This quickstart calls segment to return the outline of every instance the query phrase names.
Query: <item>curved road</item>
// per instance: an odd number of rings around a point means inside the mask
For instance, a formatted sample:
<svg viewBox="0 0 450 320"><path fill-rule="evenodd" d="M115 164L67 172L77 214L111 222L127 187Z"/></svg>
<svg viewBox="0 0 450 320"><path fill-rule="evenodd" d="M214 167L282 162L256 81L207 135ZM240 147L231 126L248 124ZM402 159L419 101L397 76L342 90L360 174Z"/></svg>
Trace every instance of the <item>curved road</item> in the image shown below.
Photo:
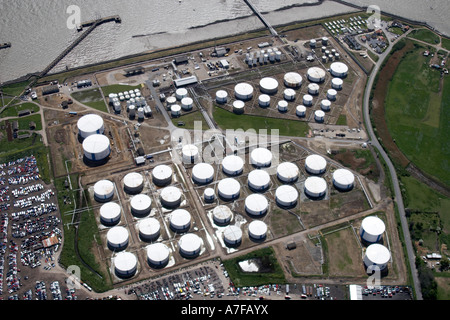
<svg viewBox="0 0 450 320"><path fill-rule="evenodd" d="M408 258L414 285L417 300L423 300L417 270L415 266L415 253L410 236L407 219L406 219L403 201L398 179L395 168L387 154L379 142L375 134L371 124L369 110L369 99L375 78L383 62L387 57L393 48L393 44L391 42L389 46L379 59L372 71L368 79L364 95L363 106L363 110L364 120L368 134L370 138L370 142L379 152L388 166L392 180L395 195L395 199L399 212L404 239L407 251ZM397 41L405 37L411 30L397 39Z"/></svg>

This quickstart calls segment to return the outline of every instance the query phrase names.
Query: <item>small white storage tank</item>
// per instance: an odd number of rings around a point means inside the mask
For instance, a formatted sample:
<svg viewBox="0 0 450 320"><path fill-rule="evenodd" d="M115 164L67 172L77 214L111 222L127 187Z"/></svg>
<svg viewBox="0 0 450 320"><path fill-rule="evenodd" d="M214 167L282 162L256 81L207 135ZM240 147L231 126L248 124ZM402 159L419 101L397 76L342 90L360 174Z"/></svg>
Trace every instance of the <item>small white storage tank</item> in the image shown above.
<svg viewBox="0 0 450 320"><path fill-rule="evenodd" d="M268 189L270 184L270 176L265 170L257 169L252 171L248 174L248 184L251 190L254 191L258 192L262 192Z"/></svg>
<svg viewBox="0 0 450 320"><path fill-rule="evenodd" d="M239 197L240 193L240 185L238 181L233 178L225 178L218 183L218 190L219 196L223 199L227 201L236 199Z"/></svg>
<svg viewBox="0 0 450 320"><path fill-rule="evenodd" d="M253 92L254 90L252 86L250 84L246 83L239 83L235 86L234 91L235 89L235 95L236 99L246 101L246 100L250 100L253 96Z"/></svg>
<svg viewBox="0 0 450 320"><path fill-rule="evenodd" d="M333 183L336 188L340 190L346 191L352 189L354 185L354 181L355 179L354 174L350 171L346 169L337 169L333 174Z"/></svg>
<svg viewBox="0 0 450 320"><path fill-rule="evenodd" d="M328 44L328 38L326 37L322 37L322 45L327 46Z"/></svg>
<svg viewBox="0 0 450 320"><path fill-rule="evenodd" d="M224 173L230 176L235 176L240 175L243 171L244 164L244 160L240 157L236 155L229 155L224 158L222 162L222 169Z"/></svg>
<svg viewBox="0 0 450 320"><path fill-rule="evenodd" d="M296 108L296 115L300 117L305 117L306 113L306 107L303 105L298 105Z"/></svg>
<svg viewBox="0 0 450 320"><path fill-rule="evenodd" d="M261 148L257 148L252 151L250 156L251 158L251 164L259 168L264 167L268 167L271 165L272 159L272 152L266 148L265 148L259 147Z"/></svg>
<svg viewBox="0 0 450 320"><path fill-rule="evenodd" d="M236 114L240 114L244 113L245 104L244 101L240 100L237 100L233 102L233 112Z"/></svg>
<svg viewBox="0 0 450 320"><path fill-rule="evenodd" d="M281 59L281 55L282 55L281 51L275 51L275 59L276 61L280 61Z"/></svg>
<svg viewBox="0 0 450 320"><path fill-rule="evenodd" d="M121 252L116 255L114 259L115 273L119 278L125 278L123 279L129 278L134 276L137 270L137 262L138 262L136 257L133 253L127 252Z"/></svg>
<svg viewBox="0 0 450 320"><path fill-rule="evenodd" d="M177 103L177 100L175 96L169 96L169 98L168 96L166 100L167 106L167 107L171 107L170 106Z"/></svg>
<svg viewBox="0 0 450 320"><path fill-rule="evenodd" d="M124 189L126 193L131 194L135 194L139 193L143 190L144 184L144 178L142 174L136 172L133 172L126 174L123 180L124 184Z"/></svg>
<svg viewBox="0 0 450 320"><path fill-rule="evenodd" d="M103 119L99 115L93 114L89 114L80 118L77 123L78 131L80 136L84 139L91 135L96 134L103 134L104 132L104 123Z"/></svg>
<svg viewBox="0 0 450 320"><path fill-rule="evenodd" d="M183 98L187 97L188 94L187 89L184 88L180 88L176 90L176 97L178 100L182 100Z"/></svg>
<svg viewBox="0 0 450 320"><path fill-rule="evenodd" d="M171 167L167 165L157 165L152 171L152 179L154 184L160 187L166 186L171 183L173 171Z"/></svg>
<svg viewBox="0 0 450 320"><path fill-rule="evenodd" d="M341 90L343 85L343 80L340 78L333 78L332 81L332 88L336 90Z"/></svg>
<svg viewBox="0 0 450 320"><path fill-rule="evenodd" d="M94 184L94 199L99 202L107 202L111 200L113 198L114 194L114 183L109 180L101 180Z"/></svg>
<svg viewBox="0 0 450 320"><path fill-rule="evenodd" d="M315 111L314 117L316 122L324 122L325 117L325 113L321 110L316 110L318 111Z"/></svg>
<svg viewBox="0 0 450 320"><path fill-rule="evenodd" d="M184 163L187 164L191 164L198 160L199 156L199 151L198 147L192 144L188 144L182 147L182 158Z"/></svg>
<svg viewBox="0 0 450 320"><path fill-rule="evenodd" d="M278 165L277 170L277 175L278 179L284 183L290 183L295 182L298 178L299 174L299 170L297 166L293 163L289 162L283 162Z"/></svg>
<svg viewBox="0 0 450 320"><path fill-rule="evenodd" d="M172 117L179 117L181 114L181 108L178 104L174 104L170 106L171 113Z"/></svg>
<svg viewBox="0 0 450 320"><path fill-rule="evenodd" d="M363 240L368 243L375 243L380 241L382 236L385 231L385 226L384 222L380 218L373 216L369 216L369 217L364 218L361 224L360 231L360 235L362 239Z"/></svg>
<svg viewBox="0 0 450 320"><path fill-rule="evenodd" d="M337 95L337 91L334 89L329 89L327 92L327 98L328 100L332 100L332 101L336 100Z"/></svg>
<svg viewBox="0 0 450 320"><path fill-rule="evenodd" d="M315 48L317 43L318 42L314 39L311 39L309 43L311 48Z"/></svg>
<svg viewBox="0 0 450 320"><path fill-rule="evenodd" d="M268 211L269 203L267 199L264 195L260 194L252 194L248 196L247 196L245 200L245 209L248 214L252 216L261 216L265 215Z"/></svg>
<svg viewBox="0 0 450 320"><path fill-rule="evenodd" d="M319 198L325 195L327 190L327 185L325 179L324 179L320 177L312 176L314 177L308 177L305 181L305 194L310 197L313 198Z"/></svg>
<svg viewBox="0 0 450 320"><path fill-rule="evenodd" d="M170 250L165 244L161 243L155 243L148 245L146 249L147 253L147 261L150 267L155 268L162 268L166 266L168 264L170 255Z"/></svg>
<svg viewBox="0 0 450 320"><path fill-rule="evenodd" d="M206 188L204 191L204 200L206 203L210 203L214 202L215 198L215 192L213 188Z"/></svg>
<svg viewBox="0 0 450 320"><path fill-rule="evenodd" d="M275 193L276 197L276 201L279 206L289 208L295 206L297 203L299 194L296 188L290 185L282 185L277 188Z"/></svg>
<svg viewBox="0 0 450 320"><path fill-rule="evenodd" d="M180 232L180 233L188 231L191 225L191 215L187 210L183 209L177 209L172 212L170 216L170 225L171 229L175 232Z"/></svg>
<svg viewBox="0 0 450 320"><path fill-rule="evenodd" d="M123 250L128 246L129 236L128 230L124 227L120 226L113 226L107 233L107 240L108 248L113 251L119 251Z"/></svg>
<svg viewBox="0 0 450 320"><path fill-rule="evenodd" d="M148 216L146 215L150 214L151 208L151 202L152 204L151 198L147 195L143 194L140 194L133 196L130 202L131 210L131 212L134 216L139 217Z"/></svg>
<svg viewBox="0 0 450 320"><path fill-rule="evenodd" d="M377 266L381 272L386 269L389 262L391 258L390 250L389 252L388 248L380 244L372 244L367 247L363 261L366 267L367 268L371 267L371 270L367 271L374 271Z"/></svg>
<svg viewBox="0 0 450 320"><path fill-rule="evenodd" d="M348 66L345 64L341 62L335 62L330 65L330 69L332 76L337 77L343 78L347 76L348 72Z"/></svg>
<svg viewBox="0 0 450 320"><path fill-rule="evenodd" d="M144 108L140 107L139 107L137 111L138 119L140 121L144 120L145 116L144 115Z"/></svg>
<svg viewBox="0 0 450 320"><path fill-rule="evenodd" d="M231 247L235 247L239 245L242 241L242 230L236 225L232 225L227 227L226 227L223 232L224 241L227 246Z"/></svg>
<svg viewBox="0 0 450 320"><path fill-rule="evenodd" d="M213 181L214 177L214 170L213 166L207 163L198 163L193 167L192 172L192 178L195 183L202 184L207 184Z"/></svg>
<svg viewBox="0 0 450 320"><path fill-rule="evenodd" d="M100 220L103 225L108 226L113 226L119 223L119 222L121 218L121 209L120 205L114 202L107 202L100 207Z"/></svg>
<svg viewBox="0 0 450 320"><path fill-rule="evenodd" d="M267 94L274 94L277 92L278 88L278 82L275 78L269 77L264 77L266 78L262 78L259 83L261 92Z"/></svg>
<svg viewBox="0 0 450 320"><path fill-rule="evenodd" d="M213 209L213 220L216 225L223 226L229 224L233 216L232 212L230 208L224 205L219 205Z"/></svg>
<svg viewBox="0 0 450 320"><path fill-rule="evenodd" d="M189 97L186 97L181 100L181 106L183 110L188 111L192 109L193 105L193 99Z"/></svg>
<svg viewBox="0 0 450 320"><path fill-rule="evenodd" d="M189 233L184 235L183 235L180 239L178 243L179 244L180 252L181 255L186 258L193 258L199 255L201 250L202 241L200 237L195 234Z"/></svg>
<svg viewBox="0 0 450 320"><path fill-rule="evenodd" d="M295 72L289 72L285 74L284 79L284 83L286 87L291 88L297 88L301 87L302 83L302 76L299 74Z"/></svg>
<svg viewBox="0 0 450 320"><path fill-rule="evenodd" d="M180 189L176 187L172 186L169 186L162 189L160 196L161 204L165 207L169 208L173 208L179 206L181 202L181 199L182 193Z"/></svg>
<svg viewBox="0 0 450 320"><path fill-rule="evenodd" d="M311 95L315 95L319 94L320 87L319 86L317 83L312 83L308 85L308 93Z"/></svg>
<svg viewBox="0 0 450 320"><path fill-rule="evenodd" d="M303 96L303 105L306 106L312 106L313 101L313 97L311 95L307 94Z"/></svg>
<svg viewBox="0 0 450 320"><path fill-rule="evenodd" d="M227 102L228 94L225 90L218 90L216 93L216 102L220 104L223 104Z"/></svg>
<svg viewBox="0 0 450 320"><path fill-rule="evenodd" d="M295 96L296 94L295 90L294 90L290 88L284 90L284 99L288 101L290 101L295 100Z"/></svg>
<svg viewBox="0 0 450 320"><path fill-rule="evenodd" d="M314 82L319 83L324 81L325 79L326 73L322 68L316 67L312 67L308 69L307 74L308 79L312 82Z"/></svg>
<svg viewBox="0 0 450 320"><path fill-rule="evenodd" d="M331 105L331 104L330 100L326 99L325 99L321 101L321 109L324 111L330 111Z"/></svg>
<svg viewBox="0 0 450 320"><path fill-rule="evenodd" d="M305 168L308 173L316 175L319 175L325 172L327 164L327 162L325 158L317 154L312 154L314 155L309 155L305 160Z"/></svg>
<svg viewBox="0 0 450 320"><path fill-rule="evenodd" d="M260 107L265 108L270 106L270 96L266 94L263 94L259 96L258 101Z"/></svg>
<svg viewBox="0 0 450 320"><path fill-rule="evenodd" d="M130 105L128 109L129 115L129 119L133 120L135 117L136 112L136 108L135 105L131 104L133 105Z"/></svg>
<svg viewBox="0 0 450 320"><path fill-rule="evenodd" d="M93 134L84 139L83 144L83 149L85 158L91 161L101 161L106 159L111 153L110 142L109 138L103 135L99 134Z"/></svg>
<svg viewBox="0 0 450 320"><path fill-rule="evenodd" d="M250 238L254 239L255 240L261 240L266 238L267 232L268 229L266 224L263 221L257 220L250 222L248 229Z"/></svg>
<svg viewBox="0 0 450 320"><path fill-rule="evenodd" d="M138 227L140 239L147 242L152 241L154 241L158 239L160 235L160 224L158 220L150 217L151 218L146 218L139 221L138 223Z"/></svg>
<svg viewBox="0 0 450 320"><path fill-rule="evenodd" d="M280 100L277 105L279 112L282 112L283 113L288 111L288 102L284 100Z"/></svg>

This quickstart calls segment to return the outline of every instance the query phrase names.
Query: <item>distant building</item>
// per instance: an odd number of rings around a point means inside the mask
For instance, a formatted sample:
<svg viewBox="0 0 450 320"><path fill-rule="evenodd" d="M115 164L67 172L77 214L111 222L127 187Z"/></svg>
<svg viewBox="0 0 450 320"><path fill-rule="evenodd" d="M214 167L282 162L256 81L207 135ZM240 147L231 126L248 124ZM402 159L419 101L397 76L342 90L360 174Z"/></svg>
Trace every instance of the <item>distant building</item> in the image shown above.
<svg viewBox="0 0 450 320"><path fill-rule="evenodd" d="M49 85L51 86L47 86L43 88L42 93L43 95L47 95L57 93L60 91L58 85Z"/></svg>
<svg viewBox="0 0 450 320"><path fill-rule="evenodd" d="M26 116L32 113L31 112L29 109L25 109L27 110L22 110L18 112L18 116L21 117Z"/></svg>
<svg viewBox="0 0 450 320"><path fill-rule="evenodd" d="M176 57L174 60L175 65L186 64L188 63L188 57L186 56L178 56L180 57Z"/></svg>
<svg viewBox="0 0 450 320"><path fill-rule="evenodd" d="M174 80L174 83L176 87L181 87L192 84L198 83L198 80L196 76L189 76L191 77L187 77L179 79Z"/></svg>
<svg viewBox="0 0 450 320"><path fill-rule="evenodd" d="M226 55L228 51L226 48L222 47L218 47L216 48L215 48L214 52L217 57L222 57Z"/></svg>

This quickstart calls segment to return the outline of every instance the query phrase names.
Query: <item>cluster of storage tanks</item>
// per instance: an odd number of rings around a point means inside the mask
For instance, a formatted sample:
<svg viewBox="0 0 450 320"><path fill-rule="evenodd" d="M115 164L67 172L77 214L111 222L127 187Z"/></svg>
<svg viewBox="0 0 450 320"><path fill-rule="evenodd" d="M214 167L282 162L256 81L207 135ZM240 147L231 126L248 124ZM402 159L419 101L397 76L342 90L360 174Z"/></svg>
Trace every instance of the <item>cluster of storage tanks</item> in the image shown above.
<svg viewBox="0 0 450 320"><path fill-rule="evenodd" d="M244 62L250 67L254 67L258 65L262 65L270 63L280 62L282 59L282 53L278 48L274 47L266 50L260 50L246 53L245 56Z"/></svg>
<svg viewBox="0 0 450 320"><path fill-rule="evenodd" d="M170 96L166 98L166 106L172 117L178 117L180 116L182 111L187 112L192 110L194 103L193 104L193 99L188 96L188 92L186 88L178 88L176 91L174 96Z"/></svg>
<svg viewBox="0 0 450 320"><path fill-rule="evenodd" d="M391 255L390 250L382 243L384 242L383 235L386 229L383 220L375 216L369 216L364 218L361 224L359 232L363 244L366 246L363 259L364 265L368 274L380 271L383 275L387 271L388 264L391 260Z"/></svg>
<svg viewBox="0 0 450 320"><path fill-rule="evenodd" d="M136 117L139 121L143 121L147 117L151 117L152 113L150 106L147 104L146 100L142 95L140 89L135 89L131 90L117 93L112 93L108 95L110 107L112 106L116 114L120 114L122 111L122 103L125 102L126 104L126 111L130 119L135 119Z"/></svg>
<svg viewBox="0 0 450 320"><path fill-rule="evenodd" d="M90 162L95 163L100 163L109 157L111 150L110 142L109 138L104 135L105 128L104 127L104 122L102 117L96 114L87 114L89 115L82 116L77 122L79 140L82 140L82 144L84 156L84 158Z"/></svg>

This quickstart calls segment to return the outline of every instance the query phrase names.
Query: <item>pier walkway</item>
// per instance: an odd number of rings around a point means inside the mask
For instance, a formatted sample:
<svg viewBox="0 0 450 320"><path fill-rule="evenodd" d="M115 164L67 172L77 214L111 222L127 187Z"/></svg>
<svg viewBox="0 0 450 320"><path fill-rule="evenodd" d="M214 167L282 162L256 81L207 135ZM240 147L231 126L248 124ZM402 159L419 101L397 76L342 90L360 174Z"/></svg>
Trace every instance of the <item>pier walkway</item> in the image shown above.
<svg viewBox="0 0 450 320"><path fill-rule="evenodd" d="M278 33L276 31L270 24L263 16L260 12L250 1L251 0L244 0L244 1L250 8L255 14L269 30L273 36L274 36L278 37Z"/></svg>

